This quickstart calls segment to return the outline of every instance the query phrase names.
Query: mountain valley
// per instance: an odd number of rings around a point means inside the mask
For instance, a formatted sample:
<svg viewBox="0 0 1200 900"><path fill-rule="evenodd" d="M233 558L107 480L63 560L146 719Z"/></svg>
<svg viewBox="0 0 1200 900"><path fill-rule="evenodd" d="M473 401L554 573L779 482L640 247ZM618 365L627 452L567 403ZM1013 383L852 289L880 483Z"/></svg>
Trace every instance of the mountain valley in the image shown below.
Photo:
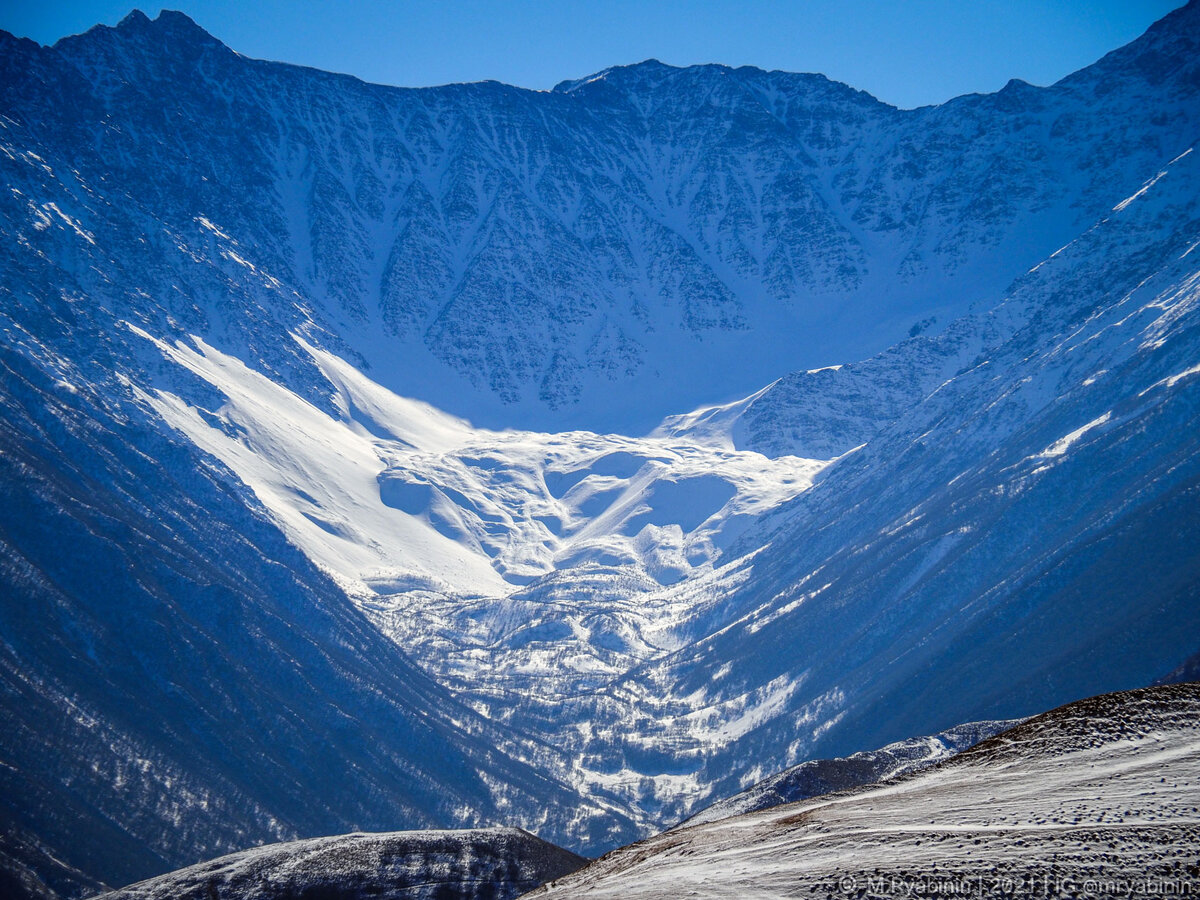
<svg viewBox="0 0 1200 900"><path fill-rule="evenodd" d="M1200 2L1192 0L1131 44L1047 88L1013 81L1000 92L904 111L817 75L642 62L535 93L490 82L408 90L237 55L179 13L130 17L46 47L0 33L0 417L0 710L0 858L7 877L67 898L118 887L260 844L362 832L514 826L591 858L656 833L804 761L845 756L967 723L1023 718L1083 697L1142 687L1186 666L1200 647L1200 111ZM1195 728L1190 695L1176 687L1171 729ZM773 812L746 828L770 836L796 829ZM1144 844L1195 843L1192 820ZM971 776L964 761L898 783Z"/></svg>

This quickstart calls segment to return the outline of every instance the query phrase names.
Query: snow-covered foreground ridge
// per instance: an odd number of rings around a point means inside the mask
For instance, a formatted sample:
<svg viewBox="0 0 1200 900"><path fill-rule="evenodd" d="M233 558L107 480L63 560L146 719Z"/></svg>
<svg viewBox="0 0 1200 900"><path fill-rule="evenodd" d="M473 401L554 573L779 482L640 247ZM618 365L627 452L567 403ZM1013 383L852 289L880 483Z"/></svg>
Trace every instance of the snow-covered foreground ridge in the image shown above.
<svg viewBox="0 0 1200 900"><path fill-rule="evenodd" d="M908 738L874 750L865 750L842 758L810 760L765 778L745 791L717 802L687 819L681 827L690 827L878 782L890 780L933 766L999 733L1019 724L1019 720L999 720L963 724L936 735Z"/></svg>
<svg viewBox="0 0 1200 900"><path fill-rule="evenodd" d="M132 881L261 842L362 830L514 824L591 854L653 832L804 759L841 756L961 722L1028 715L1072 698L1151 682L1196 652L1200 621L1200 153L1200 5L1193 3L1091 67L1043 90L1026 85L905 112L815 76L646 63L542 94L483 84L408 92L238 56L177 14L131 18L46 48L0 35L0 696L1 862L68 895Z"/></svg>
<svg viewBox="0 0 1200 900"><path fill-rule="evenodd" d="M1186 684L1096 697L1040 715L935 767L895 780L662 834L613 853L569 877L530 894L530 898L793 897L999 896L1007 898L1193 896L1200 888L1196 849L1200 842L1200 811L1196 807L1200 765L1200 685Z"/></svg>

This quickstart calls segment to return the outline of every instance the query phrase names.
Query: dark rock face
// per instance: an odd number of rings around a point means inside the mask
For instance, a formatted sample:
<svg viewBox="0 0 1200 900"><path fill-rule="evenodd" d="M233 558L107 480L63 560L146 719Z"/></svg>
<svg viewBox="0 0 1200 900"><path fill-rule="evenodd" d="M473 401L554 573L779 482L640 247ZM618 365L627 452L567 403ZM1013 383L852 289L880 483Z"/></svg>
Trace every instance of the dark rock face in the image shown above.
<svg viewBox="0 0 1200 900"><path fill-rule="evenodd" d="M358 900L508 900L579 869L587 860L515 828L493 828L473 830L355 834L269 845L239 852L102 895L108 900Z"/></svg>

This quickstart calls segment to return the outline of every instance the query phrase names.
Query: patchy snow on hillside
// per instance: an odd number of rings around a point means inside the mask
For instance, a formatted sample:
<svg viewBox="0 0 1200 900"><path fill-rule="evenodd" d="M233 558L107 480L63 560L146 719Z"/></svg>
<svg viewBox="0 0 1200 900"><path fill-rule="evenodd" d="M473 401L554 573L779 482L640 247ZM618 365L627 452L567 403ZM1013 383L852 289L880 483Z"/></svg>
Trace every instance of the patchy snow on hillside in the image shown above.
<svg viewBox="0 0 1200 900"><path fill-rule="evenodd" d="M330 898L345 900L508 900L577 869L587 860L518 829L497 827L454 831L409 831L386 833L357 833L266 845L235 853L101 895L106 900L274 900L281 897Z"/></svg>

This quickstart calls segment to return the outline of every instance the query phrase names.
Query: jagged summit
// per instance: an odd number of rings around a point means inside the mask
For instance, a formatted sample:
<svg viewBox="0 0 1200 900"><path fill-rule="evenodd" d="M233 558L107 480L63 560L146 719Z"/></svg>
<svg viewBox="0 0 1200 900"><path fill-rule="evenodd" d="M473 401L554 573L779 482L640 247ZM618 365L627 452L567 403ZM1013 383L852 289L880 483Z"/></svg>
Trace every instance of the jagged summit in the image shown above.
<svg viewBox="0 0 1200 900"><path fill-rule="evenodd" d="M54 47L68 47L81 40L95 40L103 36L113 35L125 40L162 42L165 46L225 46L222 42L204 29L184 12L164 9L152 19L141 10L134 8L114 26L98 25L81 34L67 36L54 43Z"/></svg>
<svg viewBox="0 0 1200 900"><path fill-rule="evenodd" d="M1152 23L1141 38L1111 52L1104 57L1118 56L1136 46L1148 38L1155 39L1164 39L1171 44L1186 39L1194 43L1200 39L1197 33L1197 25L1200 25L1200 2L1196 0L1187 0L1187 2Z"/></svg>
<svg viewBox="0 0 1200 900"><path fill-rule="evenodd" d="M135 31L143 29L153 21L141 9L135 8L124 17L116 24L116 29L122 29ZM193 21L183 13L177 13L191 22ZM109 26L96 26L97 27L106 28Z"/></svg>
<svg viewBox="0 0 1200 900"><path fill-rule="evenodd" d="M777 117L779 95L789 96L793 104L817 107L823 104L846 104L850 111L860 107L890 110L895 109L866 92L818 74L768 71L751 66L732 67L716 63L674 66L653 59L631 65L610 67L587 77L561 82L552 93L569 95L594 103L608 103L625 106L646 120L660 114L662 99L681 94L694 96L700 108L715 106L732 109L748 104Z"/></svg>
<svg viewBox="0 0 1200 900"><path fill-rule="evenodd" d="M638 63L620 66L613 66L581 78L564 80L553 87L551 92L558 93L570 93L590 83L603 80L612 75L620 73L631 74L640 79L664 77L677 68L663 63L657 59L651 58Z"/></svg>
<svg viewBox="0 0 1200 900"><path fill-rule="evenodd" d="M1065 76L1054 87L1083 88L1102 94L1119 89L1119 84L1142 82L1156 88L1171 82L1187 86L1177 97L1184 100L1187 90L1195 90L1200 82L1200 4L1196 0L1191 0L1183 6L1174 10L1151 25L1143 35L1136 40L1107 54L1091 66Z"/></svg>

